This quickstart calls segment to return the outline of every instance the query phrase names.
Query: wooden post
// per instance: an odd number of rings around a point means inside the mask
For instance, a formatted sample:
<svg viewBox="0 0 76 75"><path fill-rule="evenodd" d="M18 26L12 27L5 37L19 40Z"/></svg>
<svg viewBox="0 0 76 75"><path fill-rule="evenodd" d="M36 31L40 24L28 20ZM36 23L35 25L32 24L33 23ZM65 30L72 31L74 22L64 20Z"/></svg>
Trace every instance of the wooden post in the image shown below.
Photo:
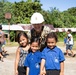
<svg viewBox="0 0 76 75"><path fill-rule="evenodd" d="M10 45L10 23L11 17L11 13L5 13L5 17L8 21L9 28L8 32L9 30L8 41Z"/></svg>

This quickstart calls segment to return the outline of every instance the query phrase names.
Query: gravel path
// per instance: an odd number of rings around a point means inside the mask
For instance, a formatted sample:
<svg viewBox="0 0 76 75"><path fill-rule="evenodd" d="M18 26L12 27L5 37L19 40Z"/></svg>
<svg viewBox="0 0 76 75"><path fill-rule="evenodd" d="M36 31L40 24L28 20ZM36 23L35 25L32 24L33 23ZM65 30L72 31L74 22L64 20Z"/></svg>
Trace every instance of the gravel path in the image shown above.
<svg viewBox="0 0 76 75"><path fill-rule="evenodd" d="M14 67L15 55L17 47L6 47L5 49L8 51L6 57L5 59L4 57L4 62L1 62L0 60L0 75L14 75Z"/></svg>
<svg viewBox="0 0 76 75"><path fill-rule="evenodd" d="M1 62L0 60L0 75L14 75L14 67L15 55L17 47L6 47L5 49L8 51L6 57L5 59L4 57L4 62ZM76 75L75 72L76 74L76 57L66 57L65 55L65 60L66 58L65 63L64 75ZM64 53L64 48L62 46L61 48L63 51ZM76 55L76 52L75 53Z"/></svg>

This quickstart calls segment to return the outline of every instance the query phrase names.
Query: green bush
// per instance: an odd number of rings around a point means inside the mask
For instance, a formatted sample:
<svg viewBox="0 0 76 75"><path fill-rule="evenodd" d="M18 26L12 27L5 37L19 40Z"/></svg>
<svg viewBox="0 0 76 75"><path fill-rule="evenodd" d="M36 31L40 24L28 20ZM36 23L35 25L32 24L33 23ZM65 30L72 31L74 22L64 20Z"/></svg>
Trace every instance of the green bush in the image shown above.
<svg viewBox="0 0 76 75"><path fill-rule="evenodd" d="M15 41L15 31L11 31L10 34L10 40L11 42Z"/></svg>

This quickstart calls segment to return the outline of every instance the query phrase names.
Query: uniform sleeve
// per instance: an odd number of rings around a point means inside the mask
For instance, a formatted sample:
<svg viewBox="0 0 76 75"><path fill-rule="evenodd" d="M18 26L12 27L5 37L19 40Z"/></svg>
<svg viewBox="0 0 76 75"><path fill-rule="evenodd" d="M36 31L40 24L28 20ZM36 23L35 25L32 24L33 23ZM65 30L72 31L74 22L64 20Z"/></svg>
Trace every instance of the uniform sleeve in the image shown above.
<svg viewBox="0 0 76 75"><path fill-rule="evenodd" d="M60 49L59 58L59 60L60 62L65 61L65 58L63 53Z"/></svg>
<svg viewBox="0 0 76 75"><path fill-rule="evenodd" d="M45 51L43 50L41 54L41 59L46 59L45 55Z"/></svg>
<svg viewBox="0 0 76 75"><path fill-rule="evenodd" d="M24 66L29 67L29 63L28 58L27 56L24 62Z"/></svg>
<svg viewBox="0 0 76 75"><path fill-rule="evenodd" d="M41 63L41 51L38 56L39 56L38 59L38 63Z"/></svg>

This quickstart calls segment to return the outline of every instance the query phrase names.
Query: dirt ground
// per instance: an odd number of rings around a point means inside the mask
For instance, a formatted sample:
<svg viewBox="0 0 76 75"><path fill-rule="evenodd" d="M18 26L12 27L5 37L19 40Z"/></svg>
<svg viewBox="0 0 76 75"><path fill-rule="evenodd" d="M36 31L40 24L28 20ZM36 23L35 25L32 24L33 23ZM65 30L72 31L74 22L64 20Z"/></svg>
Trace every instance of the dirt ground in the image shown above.
<svg viewBox="0 0 76 75"><path fill-rule="evenodd" d="M0 60L0 75L14 75L14 67L15 55L17 47L18 46L14 47L6 47L4 48L8 51L6 57L4 58L4 62L1 62ZM65 55L65 60L66 58L65 62L64 71L64 75L76 75L76 56L74 57L70 57L72 56L66 57ZM65 49L63 48L65 47L60 47L63 51L63 53ZM75 53L76 55L76 51L74 51Z"/></svg>

